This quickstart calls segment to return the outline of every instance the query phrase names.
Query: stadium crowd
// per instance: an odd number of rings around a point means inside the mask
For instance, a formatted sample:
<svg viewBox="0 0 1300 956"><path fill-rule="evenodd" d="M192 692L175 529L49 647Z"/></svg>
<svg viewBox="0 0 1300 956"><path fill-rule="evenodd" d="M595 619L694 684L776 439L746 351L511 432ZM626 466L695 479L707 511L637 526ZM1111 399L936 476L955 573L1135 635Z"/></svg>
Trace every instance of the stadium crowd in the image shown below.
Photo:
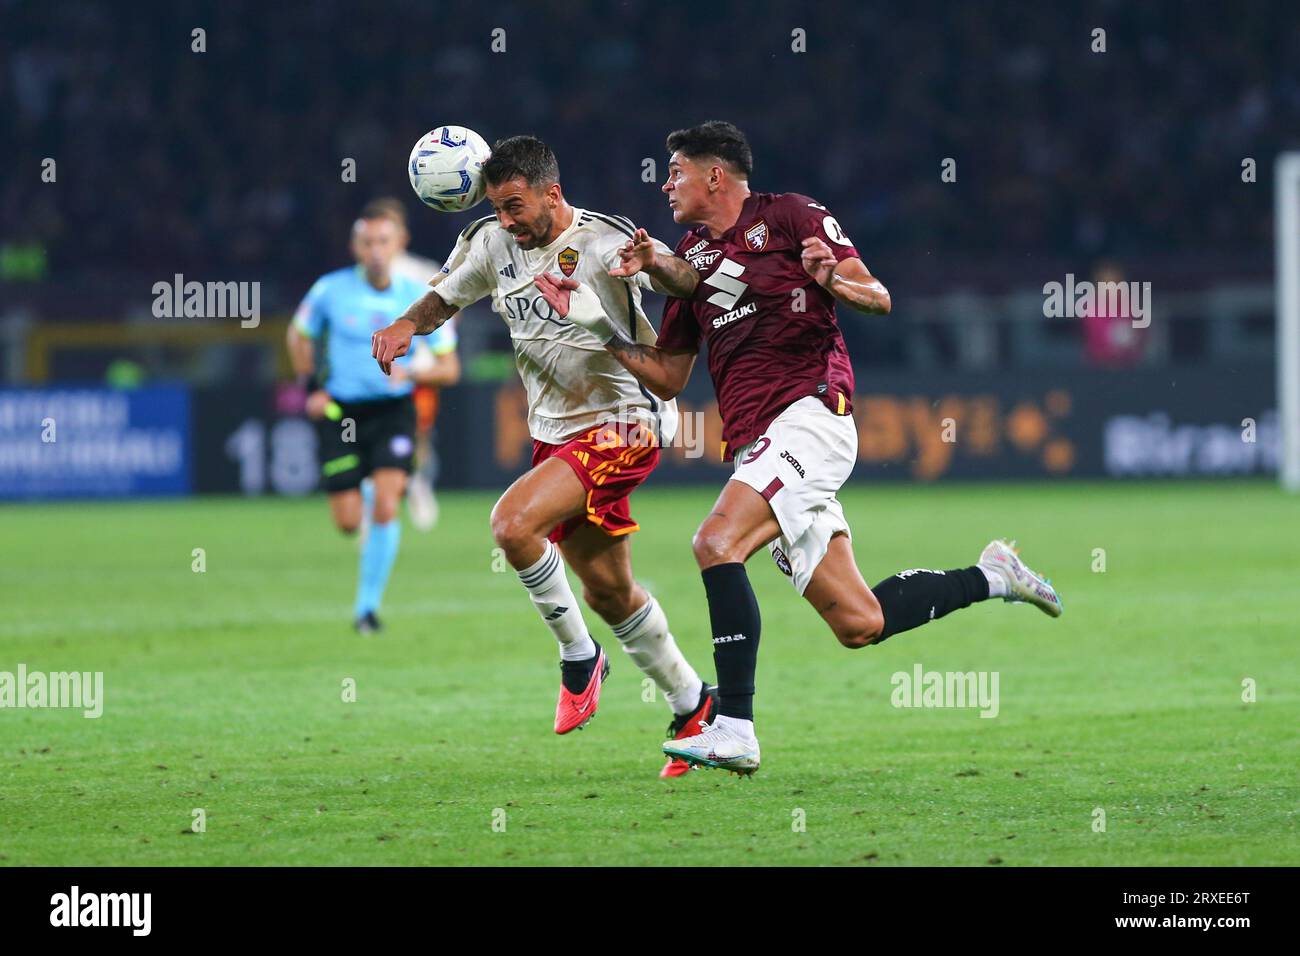
<svg viewBox="0 0 1300 956"><path fill-rule="evenodd" d="M42 5L0 1L0 126L8 174L0 180L0 241L44 245L53 281L73 269L259 272L306 278L343 255L337 241L363 201L385 192L415 203L405 183L406 154L420 133L443 121L471 125L490 139L528 130L554 144L573 201L629 215L671 239L677 236L660 194L665 132L722 113L751 133L757 160L754 188L812 193L834 210L880 275L930 255L974 262L984 253L1135 258L1163 253L1267 269L1271 261L1271 156L1300 139L1300 31L1269 26L1295 20L1288 3L1240 4L1229 18L1212 4L1184 4L1172 19L1142 5L1110 1L1073 14L1053 5L823 3L806 9L759 5L571 2L553 5L505 2L458 10L412 0L373 6L329 0L303 5L260 4L254 18L242 2L114 5L75 0ZM414 248L439 256L454 224L416 215ZM58 160L56 184L34 190L46 156ZM1259 184L1242 183L1242 159L1257 158ZM941 161L956 159L956 183L941 182ZM343 159L356 160L357 184L342 182ZM1106 29L1106 52L1093 52L1095 27ZM642 180L645 158L658 162L654 184ZM803 30L807 53L793 52L795 29ZM720 108L744 90L742 110ZM203 29L204 52L195 52L194 29Z"/></svg>

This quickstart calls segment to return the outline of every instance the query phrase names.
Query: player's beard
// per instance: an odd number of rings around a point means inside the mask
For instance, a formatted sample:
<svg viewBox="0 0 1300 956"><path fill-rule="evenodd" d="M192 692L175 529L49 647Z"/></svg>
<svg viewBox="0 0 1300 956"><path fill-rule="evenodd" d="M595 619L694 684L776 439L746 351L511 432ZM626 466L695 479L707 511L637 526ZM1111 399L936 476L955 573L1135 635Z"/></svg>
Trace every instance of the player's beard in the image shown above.
<svg viewBox="0 0 1300 956"><path fill-rule="evenodd" d="M530 250L537 248L547 243L554 221L553 216L548 212L543 212L533 224L527 227L526 240L521 244L522 248Z"/></svg>

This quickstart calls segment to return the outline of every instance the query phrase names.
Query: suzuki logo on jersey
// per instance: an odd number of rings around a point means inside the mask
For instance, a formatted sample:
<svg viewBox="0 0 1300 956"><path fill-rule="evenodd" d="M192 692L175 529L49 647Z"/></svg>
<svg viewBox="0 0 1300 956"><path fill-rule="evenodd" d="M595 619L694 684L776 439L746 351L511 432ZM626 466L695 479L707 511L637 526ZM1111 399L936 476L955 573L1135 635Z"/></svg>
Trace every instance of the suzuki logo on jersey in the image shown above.
<svg viewBox="0 0 1300 956"><path fill-rule="evenodd" d="M745 266L729 258L723 258L715 270L710 274L702 279L702 284L713 287L718 290L707 298L707 302L722 309L730 310L735 308L739 300L748 289L748 284L737 278L745 272ZM715 321L714 328L722 324Z"/></svg>
<svg viewBox="0 0 1300 956"><path fill-rule="evenodd" d="M744 237L747 246L751 251L758 252L764 250L768 237L768 228L765 221L761 220L745 230Z"/></svg>
<svg viewBox="0 0 1300 956"><path fill-rule="evenodd" d="M719 328L743 317L753 314L757 311L757 303L752 302L742 307L731 311L717 317L712 320L712 327L715 329Z"/></svg>
<svg viewBox="0 0 1300 956"><path fill-rule="evenodd" d="M560 270L566 278L572 276L578 265L579 255L578 251L571 247L567 247L559 253L557 259Z"/></svg>

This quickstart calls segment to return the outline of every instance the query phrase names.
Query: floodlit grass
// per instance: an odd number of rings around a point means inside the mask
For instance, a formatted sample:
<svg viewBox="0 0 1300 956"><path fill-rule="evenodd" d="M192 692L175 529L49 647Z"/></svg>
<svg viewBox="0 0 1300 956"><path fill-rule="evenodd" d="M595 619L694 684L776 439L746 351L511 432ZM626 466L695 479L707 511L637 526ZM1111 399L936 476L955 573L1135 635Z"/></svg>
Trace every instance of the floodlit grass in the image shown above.
<svg viewBox="0 0 1300 956"><path fill-rule="evenodd" d="M643 700L641 677L594 614L587 621L614 659L598 717L582 734L552 734L558 653L512 573L494 573L487 519L492 495L443 492L441 526L426 535L407 527L378 638L358 638L349 627L357 549L330 529L323 498L9 506L0 511L4 622L0 627L0 671L103 671L104 716L88 720L75 710L0 709L0 863L9 865L464 864L768 864L1145 865L1296 864L1300 753L1300 657L1297 640L1300 504L1263 483L854 487L843 495L861 568L870 583L902 568L969 566L991 536L1017 536L1029 563L1054 577L1067 612L1056 622L1027 607L984 604L861 652L842 649L762 552L749 563L764 613L756 704L764 767L751 781L702 770L669 784L657 778L667 705ZM687 658L712 676L704 594L690 556L690 536L717 489L648 489L634 497L636 571L661 601ZM998 672L999 715L983 720L975 709L895 709L891 674L925 670ZM206 573L191 571L193 548L205 549ZM194 809L205 811L206 833L191 832ZM1255 681L1257 701L1243 702L1243 680ZM355 680L356 702L344 702L344 680ZM1105 573L1093 571L1096 548L1105 549Z"/></svg>

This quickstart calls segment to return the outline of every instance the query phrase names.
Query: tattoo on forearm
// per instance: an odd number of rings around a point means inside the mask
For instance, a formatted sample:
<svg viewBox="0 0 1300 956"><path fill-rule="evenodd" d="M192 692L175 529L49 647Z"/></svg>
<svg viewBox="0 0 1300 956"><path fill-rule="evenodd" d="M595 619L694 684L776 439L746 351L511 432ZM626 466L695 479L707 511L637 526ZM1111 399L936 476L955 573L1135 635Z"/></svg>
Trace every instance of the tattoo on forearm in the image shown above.
<svg viewBox="0 0 1300 956"><path fill-rule="evenodd" d="M620 331L616 331L614 335L606 344L607 350L619 357L635 361L647 361L652 359L654 347L646 345L629 339Z"/></svg>
<svg viewBox="0 0 1300 956"><path fill-rule="evenodd" d="M416 334L425 335L437 330L441 325L445 323L446 319L437 315L429 315L425 319L416 322Z"/></svg>
<svg viewBox="0 0 1300 956"><path fill-rule="evenodd" d="M447 306L439 296L431 292L415 302L403 317L415 324L415 334L425 335L434 331L447 321L451 314L447 312Z"/></svg>
<svg viewBox="0 0 1300 956"><path fill-rule="evenodd" d="M651 276L651 283L656 292L683 298L690 297L698 283L699 277L695 269L682 259L672 256L663 260L656 271Z"/></svg>

